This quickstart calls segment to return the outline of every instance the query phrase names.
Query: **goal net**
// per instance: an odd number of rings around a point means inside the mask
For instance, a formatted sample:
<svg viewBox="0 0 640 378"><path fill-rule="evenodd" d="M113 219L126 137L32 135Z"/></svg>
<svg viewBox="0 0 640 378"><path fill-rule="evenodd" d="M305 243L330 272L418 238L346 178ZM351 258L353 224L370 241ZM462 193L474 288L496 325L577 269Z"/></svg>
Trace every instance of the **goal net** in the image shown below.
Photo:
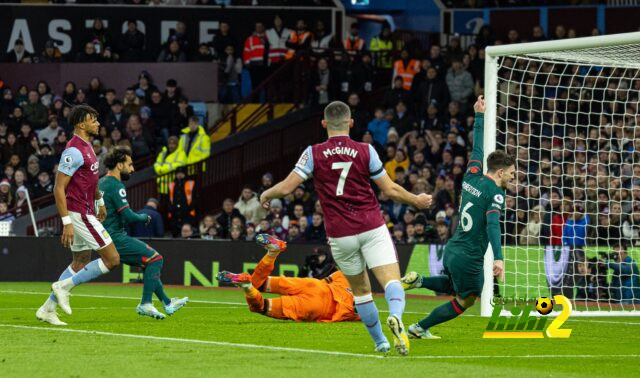
<svg viewBox="0 0 640 378"><path fill-rule="evenodd" d="M503 225L503 253L505 260L505 281L495 286L502 297L535 298L563 295L572 301L575 314L619 316L624 315L640 315L640 278L637 264L640 260L640 127L639 97L640 91L640 33L625 34L493 47L488 48L485 72L485 92L487 104L485 150L501 149L516 157L516 179L508 189ZM482 315L490 315L492 308L488 301L495 293L490 270L491 265L485 262L485 289L483 293Z"/></svg>

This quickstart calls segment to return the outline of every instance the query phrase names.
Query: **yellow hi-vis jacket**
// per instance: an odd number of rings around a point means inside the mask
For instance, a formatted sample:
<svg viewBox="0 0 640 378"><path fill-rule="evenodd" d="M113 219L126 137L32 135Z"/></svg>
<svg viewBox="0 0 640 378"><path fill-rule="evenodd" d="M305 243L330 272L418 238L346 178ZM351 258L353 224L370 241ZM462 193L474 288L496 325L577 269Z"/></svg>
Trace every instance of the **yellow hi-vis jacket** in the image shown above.
<svg viewBox="0 0 640 378"><path fill-rule="evenodd" d="M204 160L210 156L211 144L211 139L203 127L204 126L199 126L197 135L192 143L190 150L187 154L186 148L188 135L190 131L189 127L182 129L182 134L179 140L178 150L183 151L186 155L186 164L189 165Z"/></svg>
<svg viewBox="0 0 640 378"><path fill-rule="evenodd" d="M157 175L163 175L173 171L179 167L183 166L187 164L187 157L184 151L177 147L173 153L169 153L168 149L165 145L162 150L158 155L156 160L154 164L154 169Z"/></svg>

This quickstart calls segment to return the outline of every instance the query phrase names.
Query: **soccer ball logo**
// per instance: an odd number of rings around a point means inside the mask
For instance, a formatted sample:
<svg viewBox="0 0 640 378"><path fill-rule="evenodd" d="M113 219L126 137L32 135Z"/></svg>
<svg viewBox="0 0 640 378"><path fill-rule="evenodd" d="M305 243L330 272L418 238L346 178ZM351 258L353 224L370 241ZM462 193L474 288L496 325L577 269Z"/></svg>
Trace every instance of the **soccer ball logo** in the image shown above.
<svg viewBox="0 0 640 378"><path fill-rule="evenodd" d="M546 297L542 297L536 301L536 308L538 312L542 315L546 315L550 313L552 311L553 305L552 301L548 298Z"/></svg>

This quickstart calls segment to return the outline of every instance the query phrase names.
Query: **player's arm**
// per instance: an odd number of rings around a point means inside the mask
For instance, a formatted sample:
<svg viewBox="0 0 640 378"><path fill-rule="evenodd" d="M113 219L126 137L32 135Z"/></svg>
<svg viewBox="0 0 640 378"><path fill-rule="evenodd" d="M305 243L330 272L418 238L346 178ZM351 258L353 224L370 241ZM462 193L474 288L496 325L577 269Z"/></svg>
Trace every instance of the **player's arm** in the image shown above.
<svg viewBox="0 0 640 378"><path fill-rule="evenodd" d="M269 203L272 199L285 197L287 195L291 193L300 185L305 181L300 175L293 171L282 181L281 181L269 189L262 193L260 197L260 201L264 208L267 209L269 208Z"/></svg>
<svg viewBox="0 0 640 378"><path fill-rule="evenodd" d="M106 218L107 213L103 197L101 192L98 187L96 187L95 198L96 201L98 206L98 212L97 217L98 221L103 222Z"/></svg>
<svg viewBox="0 0 640 378"><path fill-rule="evenodd" d="M260 202L265 209L268 209L270 200L277 198L281 198L291 193L306 180L312 176L314 166L312 149L309 145L301 155L292 172L288 175L286 179L278 183L271 188L262 193L260 197Z"/></svg>
<svg viewBox="0 0 640 378"><path fill-rule="evenodd" d="M370 158L369 165L370 177L384 194L395 202L407 204L422 209L428 208L432 203L432 196L424 193L417 195L409 192L401 186L391 180L386 172L382 163L378 155L373 146L369 145L369 154Z"/></svg>
<svg viewBox="0 0 640 378"><path fill-rule="evenodd" d="M382 176L374 180L375 183L386 196L395 202L398 202L410 205L420 209L425 209L431 206L432 202L432 196L424 193L417 195L407 191L406 189L394 182L393 182L385 171Z"/></svg>
<svg viewBox="0 0 640 378"><path fill-rule="evenodd" d="M150 218L150 216L146 214L141 214L135 213L127 204L127 206L120 210L119 212L125 222L130 224L131 223L137 223L148 222Z"/></svg>
<svg viewBox="0 0 640 378"><path fill-rule="evenodd" d="M138 214L132 211L128 202L126 190L123 184L118 187L105 191L106 200L107 200L112 204L117 213L121 216L125 223L129 224L134 223L140 223L149 221L150 216L146 214Z"/></svg>
<svg viewBox="0 0 640 378"><path fill-rule="evenodd" d="M475 116L473 131L473 145L471 157L468 163L468 167L476 166L481 169L484 156L483 146L484 138L484 118L485 104L483 96L479 96L474 106Z"/></svg>
<svg viewBox="0 0 640 378"><path fill-rule="evenodd" d="M53 191L57 209L63 224L63 230L61 240L64 247L70 247L74 238L74 231L69 214L67 206L66 195L67 188L71 180L73 175L84 163L82 155L78 149L71 147L63 151L58 167Z"/></svg>
<svg viewBox="0 0 640 378"><path fill-rule="evenodd" d="M492 249L494 258L494 265L493 270L494 276L500 276L503 280L504 268L501 246L501 231L499 219L500 219L500 210L492 208L486 213L487 227L486 231L487 233L488 239Z"/></svg>

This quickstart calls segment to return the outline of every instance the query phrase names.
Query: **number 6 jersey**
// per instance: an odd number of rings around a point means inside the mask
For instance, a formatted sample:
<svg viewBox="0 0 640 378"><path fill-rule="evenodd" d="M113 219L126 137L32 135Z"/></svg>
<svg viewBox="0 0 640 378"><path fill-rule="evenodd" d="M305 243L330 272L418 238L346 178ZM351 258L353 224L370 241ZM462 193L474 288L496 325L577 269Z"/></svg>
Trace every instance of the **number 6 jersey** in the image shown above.
<svg viewBox="0 0 640 378"><path fill-rule="evenodd" d="M370 144L356 142L346 136L332 136L325 142L307 147L294 168L294 172L305 180L313 176L315 188L318 194L324 215L324 219L327 236L337 238L360 234L379 227L384 224L377 199L371 186L371 181L384 176L386 172L380 159L374 148Z"/></svg>

